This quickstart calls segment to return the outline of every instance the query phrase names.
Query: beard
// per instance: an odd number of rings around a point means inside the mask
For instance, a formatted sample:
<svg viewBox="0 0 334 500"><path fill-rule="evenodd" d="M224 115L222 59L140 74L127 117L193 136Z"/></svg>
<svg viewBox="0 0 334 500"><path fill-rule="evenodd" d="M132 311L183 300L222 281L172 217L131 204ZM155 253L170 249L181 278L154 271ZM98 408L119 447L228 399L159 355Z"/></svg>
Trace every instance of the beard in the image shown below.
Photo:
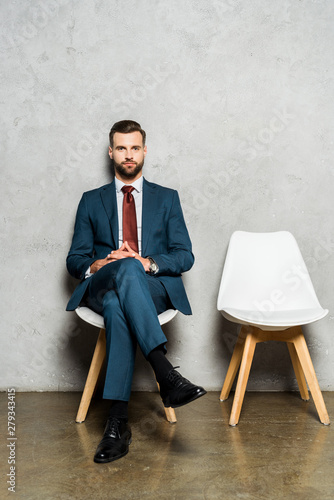
<svg viewBox="0 0 334 500"><path fill-rule="evenodd" d="M133 179L134 178L140 173L142 169L144 164L144 159L143 161L138 163L137 162L133 162L131 163L135 163L135 167L130 170L125 166L121 163L116 163L114 159L114 165L115 171L117 171L121 177L129 179Z"/></svg>

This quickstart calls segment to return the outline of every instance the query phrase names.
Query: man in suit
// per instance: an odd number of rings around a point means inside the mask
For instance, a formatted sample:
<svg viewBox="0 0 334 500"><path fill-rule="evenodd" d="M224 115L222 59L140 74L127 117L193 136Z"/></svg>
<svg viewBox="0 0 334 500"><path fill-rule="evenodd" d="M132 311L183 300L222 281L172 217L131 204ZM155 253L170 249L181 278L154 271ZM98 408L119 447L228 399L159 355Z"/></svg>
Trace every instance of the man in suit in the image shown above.
<svg viewBox="0 0 334 500"><path fill-rule="evenodd" d="M191 249L191 243L184 220L178 195L176 191L146 181L141 175L147 150L145 143L146 134L138 123L130 120L124 120L114 124L110 132L109 156L113 160L115 179L109 184L85 193L80 202L77 213L72 243L67 259L67 268L71 275L81 280L69 301L67 310L73 310L83 303L104 316L107 342L107 368L103 397L111 402L109 415L104 434L94 457L95 462L104 463L119 459L127 453L131 439L131 431L128 422L128 407L137 343L154 370L164 405L175 408L190 402L207 393L204 389L193 384L174 369L166 357L166 338L159 324L158 315L171 307L185 314L192 314L180 275L192 267L194 259Z"/></svg>

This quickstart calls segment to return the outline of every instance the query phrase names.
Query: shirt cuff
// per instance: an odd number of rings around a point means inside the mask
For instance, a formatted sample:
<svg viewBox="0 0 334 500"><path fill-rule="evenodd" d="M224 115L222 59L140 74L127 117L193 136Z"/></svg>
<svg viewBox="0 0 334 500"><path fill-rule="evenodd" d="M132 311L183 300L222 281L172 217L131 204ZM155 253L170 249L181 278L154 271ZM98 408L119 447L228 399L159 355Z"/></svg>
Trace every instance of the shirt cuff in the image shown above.
<svg viewBox="0 0 334 500"><path fill-rule="evenodd" d="M95 273L91 273L90 271L90 267L86 270L85 275L85 279L86 279L93 275Z"/></svg>

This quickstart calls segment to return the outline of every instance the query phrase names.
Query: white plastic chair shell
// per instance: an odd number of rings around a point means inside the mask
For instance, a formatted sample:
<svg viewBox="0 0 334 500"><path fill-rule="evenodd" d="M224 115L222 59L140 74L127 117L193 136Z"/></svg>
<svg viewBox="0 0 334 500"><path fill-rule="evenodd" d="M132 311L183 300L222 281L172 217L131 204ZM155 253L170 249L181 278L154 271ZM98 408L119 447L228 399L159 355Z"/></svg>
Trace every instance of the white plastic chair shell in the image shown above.
<svg viewBox="0 0 334 500"><path fill-rule="evenodd" d="M217 304L217 308L228 320L241 324L257 326L263 330L281 330L298 325L304 325L320 319L328 314L328 310L321 307L314 290L309 274L295 238L290 232L286 231L267 233L253 233L241 231L235 231L231 237L221 281Z"/></svg>
<svg viewBox="0 0 334 500"><path fill-rule="evenodd" d="M103 316L95 312L89 308L84 306L80 306L75 309L76 314L83 320L90 324L99 328L105 328ZM169 309L158 315L159 321L161 326L162 325L170 321L175 317L179 310Z"/></svg>

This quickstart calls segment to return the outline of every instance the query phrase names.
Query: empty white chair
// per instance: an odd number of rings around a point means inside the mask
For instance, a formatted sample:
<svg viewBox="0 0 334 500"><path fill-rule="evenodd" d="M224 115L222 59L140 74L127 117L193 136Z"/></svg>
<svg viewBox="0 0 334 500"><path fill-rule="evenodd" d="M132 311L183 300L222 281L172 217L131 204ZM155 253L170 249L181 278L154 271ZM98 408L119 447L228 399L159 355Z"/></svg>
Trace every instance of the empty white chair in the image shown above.
<svg viewBox="0 0 334 500"><path fill-rule="evenodd" d="M283 341L287 343L302 399L308 400L309 396L305 378L313 398L321 422L326 424L330 422L302 330L301 326L318 320L326 316L328 310L322 308L317 298L308 272L296 241L292 234L286 231L267 233L255 233L236 231L231 237L223 271L217 304L218 309L226 319L242 325L225 379L220 398L222 401L228 398L233 382L240 366L239 375L229 423L233 426L238 423L256 344L267 340Z"/></svg>

